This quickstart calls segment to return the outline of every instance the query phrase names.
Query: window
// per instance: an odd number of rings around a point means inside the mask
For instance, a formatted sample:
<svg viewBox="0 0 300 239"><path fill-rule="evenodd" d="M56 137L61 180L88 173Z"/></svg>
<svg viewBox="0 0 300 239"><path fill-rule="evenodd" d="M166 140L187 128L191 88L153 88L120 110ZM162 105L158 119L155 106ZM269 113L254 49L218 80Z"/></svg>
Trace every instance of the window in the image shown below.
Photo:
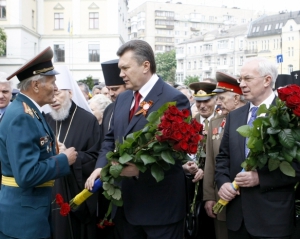
<svg viewBox="0 0 300 239"><path fill-rule="evenodd" d="M199 61L199 68L202 68L202 63L203 65L202 61L203 60Z"/></svg>
<svg viewBox="0 0 300 239"><path fill-rule="evenodd" d="M218 57L217 61L217 65L220 65L220 59Z"/></svg>
<svg viewBox="0 0 300 239"><path fill-rule="evenodd" d="M64 44L55 44L54 47L54 62L65 62L65 48Z"/></svg>
<svg viewBox="0 0 300 239"><path fill-rule="evenodd" d="M253 32L254 33L256 31L256 27L253 27L252 33Z"/></svg>
<svg viewBox="0 0 300 239"><path fill-rule="evenodd" d="M275 29L278 29L279 25L279 23L276 23Z"/></svg>
<svg viewBox="0 0 300 239"><path fill-rule="evenodd" d="M280 30L282 28L283 24L284 23L280 23L279 28Z"/></svg>
<svg viewBox="0 0 300 239"><path fill-rule="evenodd" d="M188 62L188 69L191 69L191 62Z"/></svg>
<svg viewBox="0 0 300 239"><path fill-rule="evenodd" d="M92 29L98 29L99 27L99 13L89 13L89 28Z"/></svg>
<svg viewBox="0 0 300 239"><path fill-rule="evenodd" d="M260 28L260 26L257 26L256 31L257 32L259 32Z"/></svg>
<svg viewBox="0 0 300 239"><path fill-rule="evenodd" d="M198 68L197 67L197 63L198 62L194 61L194 69Z"/></svg>
<svg viewBox="0 0 300 239"><path fill-rule="evenodd" d="M161 45L155 45L155 50L158 51L162 51L163 50L163 46Z"/></svg>
<svg viewBox="0 0 300 239"><path fill-rule="evenodd" d="M268 27L268 31L271 30L271 23Z"/></svg>
<svg viewBox="0 0 300 239"><path fill-rule="evenodd" d="M32 28L35 28L34 19L34 13L35 13L33 9L32 12Z"/></svg>
<svg viewBox="0 0 300 239"><path fill-rule="evenodd" d="M293 31L293 26L291 24L290 29L290 31Z"/></svg>
<svg viewBox="0 0 300 239"><path fill-rule="evenodd" d="M99 44L90 44L88 45L89 57L89 62L100 62L100 48Z"/></svg>
<svg viewBox="0 0 300 239"><path fill-rule="evenodd" d="M288 70L290 74L293 70L293 65L288 65Z"/></svg>
<svg viewBox="0 0 300 239"><path fill-rule="evenodd" d="M230 66L233 66L233 57L231 57L230 60Z"/></svg>
<svg viewBox="0 0 300 239"><path fill-rule="evenodd" d="M291 56L294 56L294 47L291 47Z"/></svg>
<svg viewBox="0 0 300 239"><path fill-rule="evenodd" d="M197 50L195 45L194 48L194 53L197 53Z"/></svg>
<svg viewBox="0 0 300 239"><path fill-rule="evenodd" d="M223 64L226 65L227 63L227 59L225 58L223 58Z"/></svg>
<svg viewBox="0 0 300 239"><path fill-rule="evenodd" d="M6 18L6 0L0 0L0 18Z"/></svg>
<svg viewBox="0 0 300 239"><path fill-rule="evenodd" d="M241 56L239 60L240 60L239 65L243 65L243 56Z"/></svg>
<svg viewBox="0 0 300 239"><path fill-rule="evenodd" d="M63 13L54 13L54 29L64 29L64 17Z"/></svg>
<svg viewBox="0 0 300 239"><path fill-rule="evenodd" d="M267 31L268 27L268 25L265 25L264 30L265 31Z"/></svg>

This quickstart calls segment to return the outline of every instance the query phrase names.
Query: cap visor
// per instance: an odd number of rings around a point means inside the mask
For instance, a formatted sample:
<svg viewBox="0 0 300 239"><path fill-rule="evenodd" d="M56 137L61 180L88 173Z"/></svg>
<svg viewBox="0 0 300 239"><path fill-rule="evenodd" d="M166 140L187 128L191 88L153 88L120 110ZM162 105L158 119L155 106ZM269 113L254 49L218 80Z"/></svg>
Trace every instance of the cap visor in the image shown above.
<svg viewBox="0 0 300 239"><path fill-rule="evenodd" d="M194 96L194 99L197 101L205 101L210 99L214 96L206 96L200 97Z"/></svg>
<svg viewBox="0 0 300 239"><path fill-rule="evenodd" d="M228 90L217 88L211 92L216 93L222 93L227 91Z"/></svg>

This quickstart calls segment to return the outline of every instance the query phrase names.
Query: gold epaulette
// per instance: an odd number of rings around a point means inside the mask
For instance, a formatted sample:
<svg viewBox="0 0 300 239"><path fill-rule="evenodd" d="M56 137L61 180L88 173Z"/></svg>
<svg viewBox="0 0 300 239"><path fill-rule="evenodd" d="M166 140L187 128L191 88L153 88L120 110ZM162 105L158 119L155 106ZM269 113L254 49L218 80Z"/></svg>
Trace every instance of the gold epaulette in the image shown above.
<svg viewBox="0 0 300 239"><path fill-rule="evenodd" d="M23 103L24 111L26 113L32 116L33 119L34 117L34 115L32 110L25 102L21 102Z"/></svg>

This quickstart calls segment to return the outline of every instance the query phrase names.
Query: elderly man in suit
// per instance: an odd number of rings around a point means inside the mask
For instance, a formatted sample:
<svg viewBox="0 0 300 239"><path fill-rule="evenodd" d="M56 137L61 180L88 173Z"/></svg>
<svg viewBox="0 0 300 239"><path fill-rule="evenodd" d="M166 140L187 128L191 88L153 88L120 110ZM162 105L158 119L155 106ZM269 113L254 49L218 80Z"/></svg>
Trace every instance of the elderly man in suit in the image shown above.
<svg viewBox="0 0 300 239"><path fill-rule="evenodd" d="M241 172L241 163L246 159L246 139L235 130L242 125L246 125L250 118L254 117L257 109L261 104L266 104L267 107L274 102L275 96L272 90L273 83L277 76L277 65L264 58L250 58L243 66L238 81L243 94L245 98L249 103L229 113L227 118L223 136L220 147L220 151L216 158L216 169L215 180L219 190L219 195L221 199L228 201L226 219L228 231L228 235L230 239L259 238L278 238L285 239L290 238L294 228L294 186L299 179L300 168L298 163L294 164L297 176L291 177L284 175L279 168L273 171L269 171L268 166L253 171ZM234 179L241 189L236 192L232 187L231 183Z"/></svg>
<svg viewBox="0 0 300 239"><path fill-rule="evenodd" d="M115 218L117 230L121 238L152 239L183 239L183 225L185 213L185 176L181 165L178 162L165 172L165 177L163 181L157 183L148 170L142 174L134 164L129 163L123 170L121 175L127 177L122 183L122 194L124 203L122 208L118 207ZM165 102L176 101L177 105L180 109L189 108L189 101L184 95L174 88L164 82L160 77L156 75L156 68L154 54L149 44L141 40L132 40L121 46L118 51L120 74L124 81L128 90L120 94L115 102L114 113L111 122L111 127L102 144L100 154L97 161L95 170L87 181L86 188L92 188L94 181L99 176L101 169L107 164L106 155L108 151L114 150L116 139L120 142L128 134L143 128L147 122L146 118L142 115L134 115L133 107L143 101L153 101L153 104L149 110L148 113L158 110ZM126 230L119 230L121 226Z"/></svg>
<svg viewBox="0 0 300 239"><path fill-rule="evenodd" d="M226 117L229 112L238 108L244 105L245 103L243 99L242 92L237 81L237 78L233 76L223 72L216 72L217 85L215 90L212 92L217 93L217 104L221 109L223 114L211 119L208 132L206 143L206 161L204 169L205 173L205 177L203 179L203 199L205 202L205 209L208 216L214 219L215 230L215 234L217 239L227 239L227 229L225 219L226 221L226 212L224 209L220 214L216 215L213 212L213 207L219 199L218 192L215 182L214 178L215 170L215 158L218 153L221 140L223 136L225 124L226 124Z"/></svg>
<svg viewBox="0 0 300 239"><path fill-rule="evenodd" d="M77 153L73 147L66 149L63 153L56 155L56 143L55 136L42 114L41 107L46 104L52 103L54 98L54 93L57 89L55 82L55 75L59 73L55 71L51 61L53 54L50 46L23 66L18 70L7 78L8 80L16 75L20 82L18 86L21 92L7 109L0 125L0 156L2 167L2 184L0 194L0 239L23 238L31 238L35 239L50 238L51 234L49 220L50 216L52 199L51 194L55 179L70 173L70 166L76 161Z"/></svg>

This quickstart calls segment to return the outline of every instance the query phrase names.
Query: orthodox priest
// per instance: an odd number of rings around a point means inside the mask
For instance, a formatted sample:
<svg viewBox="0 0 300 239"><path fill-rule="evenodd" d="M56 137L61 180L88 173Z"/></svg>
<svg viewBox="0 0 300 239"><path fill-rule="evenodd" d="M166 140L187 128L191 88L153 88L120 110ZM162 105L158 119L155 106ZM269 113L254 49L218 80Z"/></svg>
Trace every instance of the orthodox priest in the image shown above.
<svg viewBox="0 0 300 239"><path fill-rule="evenodd" d="M111 120L114 107L114 103L118 95L126 90L125 86L125 82L123 80L119 75L120 75L120 69L118 68L118 64L119 60L117 59L101 63L102 68L106 86L108 88L110 97L113 103L109 105L108 105L103 114L102 128L102 132L101 141L104 141L104 138L110 127L110 122Z"/></svg>
<svg viewBox="0 0 300 239"><path fill-rule="evenodd" d="M67 202L84 189L84 183L94 169L97 158L100 145L100 138L99 125L95 116L86 110L78 106L72 99L74 94L81 94L79 88L77 93L69 89L75 89L72 85L77 83L72 78L69 71L66 67L58 67L60 74L56 81L58 90L55 94L55 99L54 103L50 105L52 111L46 115L46 119L49 124L56 135L60 152L64 152L65 148L71 147L75 147L78 153L77 161L70 168L70 174L57 180L53 189L53 199L58 192ZM77 211L72 212L66 217L61 216L58 210L52 210L53 239L78 239L97 238L98 229L96 225L97 223L97 198L98 196L95 192Z"/></svg>

